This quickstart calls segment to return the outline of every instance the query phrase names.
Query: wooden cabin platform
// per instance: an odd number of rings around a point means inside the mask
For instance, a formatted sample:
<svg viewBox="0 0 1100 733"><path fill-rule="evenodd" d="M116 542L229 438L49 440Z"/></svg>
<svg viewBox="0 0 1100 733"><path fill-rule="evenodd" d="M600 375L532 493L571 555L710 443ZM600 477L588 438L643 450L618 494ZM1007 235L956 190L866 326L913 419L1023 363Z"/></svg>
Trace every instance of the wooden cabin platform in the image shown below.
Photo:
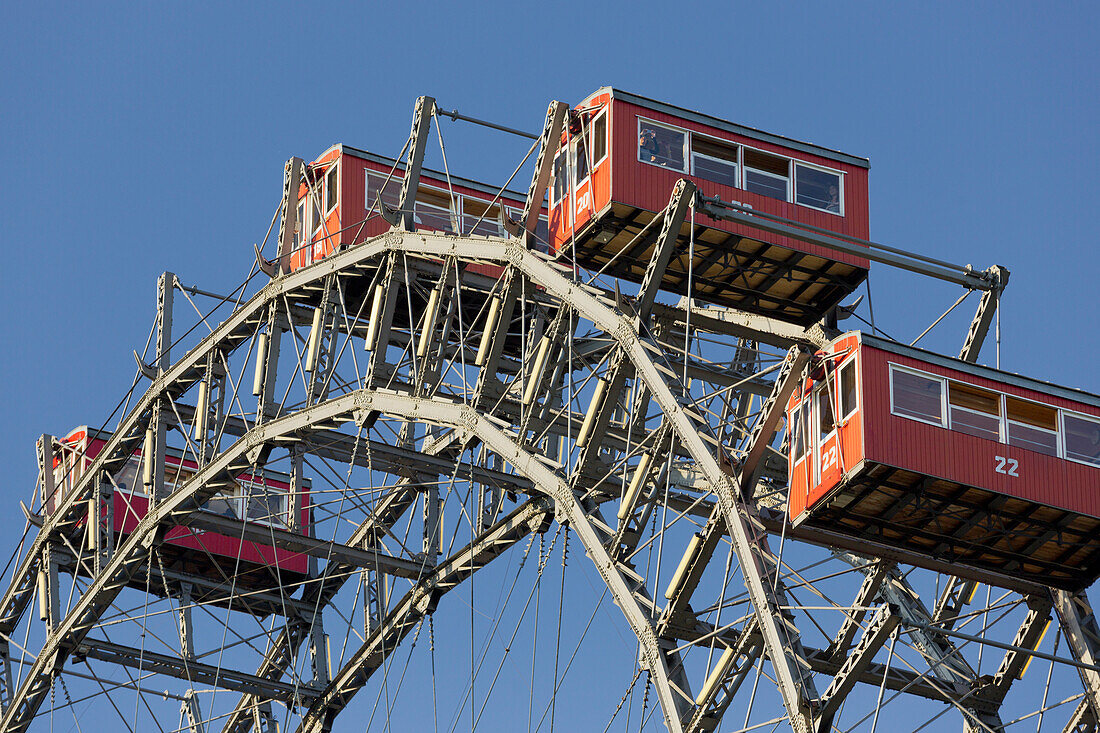
<svg viewBox="0 0 1100 733"><path fill-rule="evenodd" d="M866 277L867 267L847 263L832 257L824 257L765 242L705 224L714 220L697 215L694 237L694 257L689 269L689 253L692 249L690 222L682 226L674 254L662 282L662 289L684 296L688 291L689 271L694 299L807 325L814 323L851 293ZM659 221L641 238L635 241L639 232L659 214L626 204L614 202L579 233L575 242L577 261L585 267L633 282L641 282L651 258L660 227Z"/></svg>
<svg viewBox="0 0 1100 733"><path fill-rule="evenodd" d="M858 538L883 543L943 561L987 569L1070 590L1085 588L1100 575L1100 519L953 481L936 478L874 462L864 462L854 468L847 479L816 503L813 512L803 515L796 523L841 532Z"/></svg>

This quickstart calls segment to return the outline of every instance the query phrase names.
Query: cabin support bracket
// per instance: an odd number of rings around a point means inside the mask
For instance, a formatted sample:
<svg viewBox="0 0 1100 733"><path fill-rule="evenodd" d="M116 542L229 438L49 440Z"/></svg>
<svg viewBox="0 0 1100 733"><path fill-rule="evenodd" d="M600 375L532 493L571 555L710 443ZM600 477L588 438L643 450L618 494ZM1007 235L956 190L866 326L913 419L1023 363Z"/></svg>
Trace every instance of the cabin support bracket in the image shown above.
<svg viewBox="0 0 1100 733"><path fill-rule="evenodd" d="M520 222L513 222L505 216L505 229L514 237L523 237L524 246L530 248L534 241L534 236L543 202L549 183L553 162L558 150L568 106L562 102L552 101L549 106L540 140L540 147L531 184L528 190Z"/></svg>
<svg viewBox="0 0 1100 733"><path fill-rule="evenodd" d="M185 722L186 729L193 733L205 733L205 728L203 725L201 712L198 699L193 690L188 690L183 696L181 703L181 717Z"/></svg>
<svg viewBox="0 0 1100 733"><path fill-rule="evenodd" d="M1058 615L1065 637L1076 661L1096 666L1100 660L1100 629L1093 608L1084 592L1074 593L1056 589L1051 592L1055 609ZM1075 714L1075 719L1086 723L1091 718L1091 724L1094 728L1100 718L1100 672L1078 668L1085 693L1085 698L1082 704L1088 706L1088 711L1081 710L1079 714Z"/></svg>
<svg viewBox="0 0 1100 733"><path fill-rule="evenodd" d="M658 290L662 284L667 267L671 259L689 208L694 201L697 189L694 183L681 178L675 185L668 204L665 209L661 229L654 246L653 253L642 280L636 305L637 319L640 331L648 322Z"/></svg>
<svg viewBox="0 0 1100 733"><path fill-rule="evenodd" d="M977 361L980 351L998 308L1001 295L1008 282L1010 274L1006 267L995 265L986 270L989 280L993 283L993 287L983 292L974 318L971 323L967 336L958 358L964 361L973 363Z"/></svg>
<svg viewBox="0 0 1100 733"><path fill-rule="evenodd" d="M198 391L192 425L193 437L197 445L197 462L199 467L203 466L217 453L217 444L221 433L224 402L226 373L220 352L214 348L207 358L203 377L198 386Z"/></svg>
<svg viewBox="0 0 1100 733"><path fill-rule="evenodd" d="M295 246L300 226L297 216L298 208L298 194L303 168L303 159L294 156L286 162L284 169L284 180L281 222L280 226L278 248L278 273L285 274L290 272L292 258L295 253ZM270 277L276 274L272 267L272 272L267 273ZM265 264L261 262L261 268Z"/></svg>
<svg viewBox="0 0 1100 733"><path fill-rule="evenodd" d="M165 497L165 460L167 444L167 430L171 409L166 397L161 396L155 402L152 408L144 451L152 453L141 457L148 467L144 470L143 481L150 496L151 505ZM170 272L165 272L158 279L157 296L156 368L159 376L163 376L171 364L173 304L176 276Z"/></svg>
<svg viewBox="0 0 1100 733"><path fill-rule="evenodd" d="M435 99L428 96L422 96L417 99L409 140L409 151L398 202L397 220L405 231L415 231L415 213L413 209L420 178L432 115L435 109ZM379 206L384 213L386 211L379 192Z"/></svg>

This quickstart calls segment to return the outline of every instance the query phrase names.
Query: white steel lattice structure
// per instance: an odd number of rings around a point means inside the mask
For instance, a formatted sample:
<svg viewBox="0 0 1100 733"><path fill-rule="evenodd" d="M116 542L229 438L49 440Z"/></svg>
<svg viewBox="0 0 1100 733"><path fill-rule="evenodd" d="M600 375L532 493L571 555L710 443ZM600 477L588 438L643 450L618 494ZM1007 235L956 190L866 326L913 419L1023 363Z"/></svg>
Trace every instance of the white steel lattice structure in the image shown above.
<svg viewBox="0 0 1100 733"><path fill-rule="evenodd" d="M806 372L810 354L836 334L825 323L806 327L688 300L658 302L657 290L670 259L692 256L675 248L675 234L702 203L686 180L671 192L644 281L625 297L617 285L530 246L565 108L551 105L522 223L508 239L417 232L404 204L416 184L435 101L420 99L401 198L390 232L291 273L261 259L265 283L218 324L181 354L172 350L173 293L196 294L166 272L159 284L156 359L138 362L146 390L135 398L90 466L58 497L52 467L58 444L47 435L40 443L40 496L57 497L52 512L31 508L31 532L10 565L0 611L2 730L44 729L53 722L96 730L91 714L115 728L178 730L360 730L399 714L400 691L413 709L436 697L435 650L468 614L470 646L460 667L468 678L455 728L515 726L571 699L565 673L593 640L561 648L562 607L579 572L618 607L599 622L627 633L632 647L606 700L586 703L587 727L697 731L791 727L794 731L909 730L931 724L972 730L1095 730L1100 696L1097 625L1086 597L1001 575L914 565L901 550L785 523L784 405ZM199 549L188 563L164 554L180 527L307 555L310 568L304 579L256 581ZM293 518L308 477L310 522L259 523L201 508L218 495L268 501L239 478L264 468L288 475L287 516ZM111 533L107 510L119 471L139 449L151 502L124 534ZM531 699L520 716L489 722L501 669L526 676L530 664ZM543 593L557 603L557 642L550 617L524 659L508 657L530 633L529 604ZM1004 280L990 279L962 357L976 359ZM292 240L299 161L287 165L279 258ZM173 483L164 476L170 444L194 466L193 475ZM475 651L475 609L493 619ZM500 277L486 276L471 265L498 265ZM479 597L472 589L482 576L492 580ZM1059 633L1042 635L1053 618Z"/></svg>

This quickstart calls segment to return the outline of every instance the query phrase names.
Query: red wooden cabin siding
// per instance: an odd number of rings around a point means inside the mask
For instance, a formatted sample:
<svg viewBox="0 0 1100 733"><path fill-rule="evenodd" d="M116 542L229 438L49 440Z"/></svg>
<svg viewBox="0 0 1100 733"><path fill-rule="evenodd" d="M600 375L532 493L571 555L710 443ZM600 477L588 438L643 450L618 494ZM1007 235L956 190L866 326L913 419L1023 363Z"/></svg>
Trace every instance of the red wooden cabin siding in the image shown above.
<svg viewBox="0 0 1100 733"><path fill-rule="evenodd" d="M311 248L302 246L292 261L292 269L298 269L329 255L343 247L361 243L372 237L379 236L389 229L389 225L380 215L374 201L367 202L366 172L369 171L384 177L392 174L393 185L400 187L403 175L403 164L394 169L392 161L380 162L361 157L342 145L336 145L309 165L325 172L329 163L336 161L340 168L337 175L339 182L338 202L334 212L325 221L329 238L319 231L313 235L313 241L319 245ZM493 200L494 195L462 184L460 179L452 179L449 185L446 178L424 169L420 182L421 186L468 197L487 203ZM499 196L496 204L522 211L525 202L515 194ZM306 188L303 184L299 191L299 199L306 195ZM371 218L367 221L367 214L373 208Z"/></svg>
<svg viewBox="0 0 1100 733"><path fill-rule="evenodd" d="M1018 397L1099 417L1100 410L1091 406L881 350L863 344L862 360L864 412L867 423L866 459L923 474L1022 498L1038 503L1100 518L1100 468L1050 456L892 414L890 399L889 362ZM996 472L996 455L1019 461L1018 478Z"/></svg>
<svg viewBox="0 0 1100 733"><path fill-rule="evenodd" d="M615 163L611 200L654 211L661 211L667 204L675 182L681 178L692 180L704 194L749 205L754 209L862 239L869 239L868 194L868 169L731 133L615 98L612 103L613 130L611 146ZM783 201L642 162L638 160L638 117L703 134L778 155L843 172L844 217L838 215ZM712 220L703 216L702 223L720 230L739 233L767 242L865 268L870 264L866 259L848 255L789 238L741 227L731 222Z"/></svg>
<svg viewBox="0 0 1100 733"><path fill-rule="evenodd" d="M308 557L304 554L189 527L176 527L167 532L165 540L167 544L257 565L276 566L285 571L305 574L308 570ZM118 490L113 493L113 531L126 535L132 533L148 512L149 497L143 493ZM71 432L63 441L83 451L81 473L97 457L106 443L100 438L87 439L85 430ZM284 494L291 490L288 483L259 475L253 476L241 476L241 480L252 485L268 486ZM299 520L299 527L310 527L309 492L303 492ZM180 459L168 456L168 467L174 470L180 464ZM190 461L181 461L184 469L195 471L197 465ZM140 451L135 451L135 456L140 456Z"/></svg>

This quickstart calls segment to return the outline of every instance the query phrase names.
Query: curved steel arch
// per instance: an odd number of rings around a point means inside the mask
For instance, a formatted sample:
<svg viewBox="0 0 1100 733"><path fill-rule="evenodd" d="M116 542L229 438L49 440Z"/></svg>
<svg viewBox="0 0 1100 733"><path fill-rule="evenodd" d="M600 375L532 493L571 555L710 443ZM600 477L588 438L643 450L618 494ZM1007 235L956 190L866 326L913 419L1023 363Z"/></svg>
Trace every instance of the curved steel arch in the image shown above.
<svg viewBox="0 0 1100 733"><path fill-rule="evenodd" d="M78 505L102 469L129 457L157 400L181 396L201 378L202 365L215 350L231 351L243 345L262 324L265 310L283 296L296 294L334 273L369 272L378 266L374 260L390 252L442 259L449 257L507 264L612 337L617 352L651 393L666 423L695 462L704 483L718 498L717 520L727 526L739 564L756 571L745 575L760 636L772 663L790 722L796 730L814 730L823 723L810 703L816 696L799 667L798 633L788 626L774 590L758 580L772 569L752 502L745 499L745 476L727 476L684 405L672 392L653 356L657 349L640 335L635 321L617 310L608 295L566 277L567 271L507 239L461 239L444 235L391 232L313 266L273 280L177 363L155 379L81 483L46 522L0 604L0 631L8 632L24 611L33 590L34 573L44 544L73 526L80 513ZM292 431L353 419L369 411L452 427L482 441L530 479L538 492L553 498L560 516L575 524L607 586L612 589L644 650L670 730L695 727L685 722L691 690L673 680L677 664L634 595L638 591L606 551L600 531L565 480L490 418L460 403L361 389L256 426L201 470L192 481L154 508L54 631L3 715L3 729L25 730L48 691L51 678L163 536L159 531L167 519L184 525L200 503L252 463L246 457L261 445L275 443ZM379 657L369 640L321 694L302 722L302 730L323 730L365 682ZM428 585L416 586L377 633L383 648L393 650L393 640L412 628L407 619L430 608L433 601ZM550 509L537 498L495 528L511 537ZM461 581L460 574L441 570L431 582ZM461 550L492 557L492 547ZM797 353L792 352L789 366L797 371ZM420 408L432 406L431 420Z"/></svg>

